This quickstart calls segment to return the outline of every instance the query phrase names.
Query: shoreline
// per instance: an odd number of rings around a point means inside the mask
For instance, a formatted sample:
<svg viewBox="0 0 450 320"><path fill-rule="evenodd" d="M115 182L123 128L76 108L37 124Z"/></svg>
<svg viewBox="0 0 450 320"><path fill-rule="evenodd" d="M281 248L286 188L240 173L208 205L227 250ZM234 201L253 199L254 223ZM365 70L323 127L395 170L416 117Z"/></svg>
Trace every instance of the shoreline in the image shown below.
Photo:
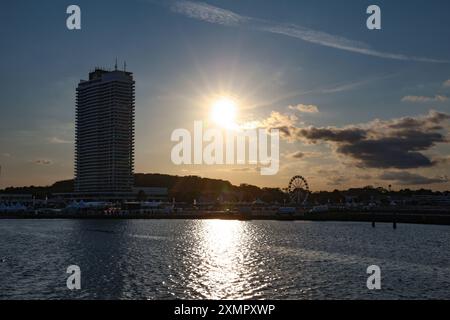
<svg viewBox="0 0 450 320"><path fill-rule="evenodd" d="M217 213L156 213L144 214L132 213L124 215L108 215L95 213L81 214L40 214L38 215L30 213L12 214L0 214L0 220L13 219L33 219L37 220L48 219L79 219L102 220L171 220L233 220L246 221L257 220L280 221L300 221L323 222L340 222L395 223L443 225L450 225L450 212L442 213L413 213L409 214L392 212L388 213L384 212L380 213L374 212L337 212L305 214L253 214L255 215L224 213L219 212Z"/></svg>

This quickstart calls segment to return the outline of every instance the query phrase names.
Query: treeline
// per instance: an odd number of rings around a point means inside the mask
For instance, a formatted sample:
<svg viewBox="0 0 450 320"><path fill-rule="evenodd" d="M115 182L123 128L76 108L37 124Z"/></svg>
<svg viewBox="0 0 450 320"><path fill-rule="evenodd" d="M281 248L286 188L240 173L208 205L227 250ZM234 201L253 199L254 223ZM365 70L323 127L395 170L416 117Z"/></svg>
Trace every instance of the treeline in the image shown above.
<svg viewBox="0 0 450 320"><path fill-rule="evenodd" d="M242 184L238 186L232 185L229 181L191 176L177 176L161 174L135 174L135 187L167 187L170 199L174 198L178 201L187 202L191 202L195 200L200 201L230 201L234 202L241 201L249 202L258 199L265 202L282 202L287 199L287 195L277 188L261 188L247 184Z"/></svg>
<svg viewBox="0 0 450 320"><path fill-rule="evenodd" d="M238 186L233 185L228 181L216 179L204 178L196 176L179 176L163 174L143 174L139 173L135 175L135 186L139 188L152 187L164 187L168 189L168 195L170 199L174 198L178 201L191 202L195 200L200 201L214 201L218 200L227 201L253 201L257 199L266 202L283 202L288 196L278 188L261 188L247 184L242 184ZM42 199L56 193L69 193L74 192L74 180L65 180L57 182L50 186L9 187L1 191L2 193L15 194L31 194L37 198Z"/></svg>
<svg viewBox="0 0 450 320"><path fill-rule="evenodd" d="M19 187L10 187L3 189L5 190L0 190L0 193L13 194L30 194L34 196L39 199L43 199L50 196L55 193L69 193L74 191L74 182L72 178L71 180L67 180L59 181L50 186L33 186Z"/></svg>
<svg viewBox="0 0 450 320"><path fill-rule="evenodd" d="M175 198L176 201L191 202L195 200L200 201L217 201L248 202L259 200L268 203L289 203L289 196L279 188L261 188L247 184L242 184L238 186L232 185L229 181L214 179L204 178L196 176L179 176L163 174L141 174L139 173L135 175L135 186L143 188L146 187L164 187L168 189L169 199ZM315 204L354 202L368 202L380 199L388 202L390 198L401 197L411 197L414 195L442 195L443 193L424 189L416 190L405 189L398 191L393 191L382 188L369 186L362 188L352 188L347 190L321 191L310 193L309 202ZM57 182L50 186L9 187L1 191L2 193L17 194L31 194L38 198L42 199L56 193L69 193L74 192L74 184L73 180L66 180Z"/></svg>

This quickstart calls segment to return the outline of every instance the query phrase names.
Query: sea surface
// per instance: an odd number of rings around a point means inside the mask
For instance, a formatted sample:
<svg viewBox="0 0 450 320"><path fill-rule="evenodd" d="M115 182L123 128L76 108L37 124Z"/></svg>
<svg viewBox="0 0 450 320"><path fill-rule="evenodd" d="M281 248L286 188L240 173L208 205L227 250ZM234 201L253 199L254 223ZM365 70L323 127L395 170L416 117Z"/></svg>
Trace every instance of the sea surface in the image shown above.
<svg viewBox="0 0 450 320"><path fill-rule="evenodd" d="M0 220L0 299L356 299L450 299L450 227L400 224L395 231L390 224L377 224L375 229L368 223L191 220ZM72 291L67 288L67 267L75 264L81 268L81 289ZM378 265L381 269L381 290L369 290L366 285L369 265Z"/></svg>

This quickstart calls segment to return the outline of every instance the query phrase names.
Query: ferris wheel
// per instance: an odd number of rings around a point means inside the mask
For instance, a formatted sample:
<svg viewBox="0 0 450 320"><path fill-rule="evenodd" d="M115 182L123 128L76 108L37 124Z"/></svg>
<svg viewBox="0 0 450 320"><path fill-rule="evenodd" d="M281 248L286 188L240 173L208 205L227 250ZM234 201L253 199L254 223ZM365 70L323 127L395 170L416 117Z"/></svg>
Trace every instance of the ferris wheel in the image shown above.
<svg viewBox="0 0 450 320"><path fill-rule="evenodd" d="M304 177L297 175L299 176L295 176L290 180L287 191L289 195L292 202L298 204L305 204L309 196L310 190L309 192L309 187L308 183Z"/></svg>

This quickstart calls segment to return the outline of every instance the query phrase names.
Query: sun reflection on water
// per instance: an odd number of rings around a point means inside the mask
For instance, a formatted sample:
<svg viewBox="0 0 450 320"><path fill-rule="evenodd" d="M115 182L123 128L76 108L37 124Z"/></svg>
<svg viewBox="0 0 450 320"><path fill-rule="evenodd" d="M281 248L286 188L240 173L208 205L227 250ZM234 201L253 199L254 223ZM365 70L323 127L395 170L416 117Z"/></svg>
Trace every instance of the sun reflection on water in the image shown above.
<svg viewBox="0 0 450 320"><path fill-rule="evenodd" d="M198 222L195 232L197 232L197 239L196 246L193 250L198 262L189 278L189 285L195 292L200 293L203 297L208 299L243 298L243 292L250 289L250 278L251 268L246 261L249 253L247 242L249 236L246 232L246 226L245 222L239 221L215 220L203 220Z"/></svg>

